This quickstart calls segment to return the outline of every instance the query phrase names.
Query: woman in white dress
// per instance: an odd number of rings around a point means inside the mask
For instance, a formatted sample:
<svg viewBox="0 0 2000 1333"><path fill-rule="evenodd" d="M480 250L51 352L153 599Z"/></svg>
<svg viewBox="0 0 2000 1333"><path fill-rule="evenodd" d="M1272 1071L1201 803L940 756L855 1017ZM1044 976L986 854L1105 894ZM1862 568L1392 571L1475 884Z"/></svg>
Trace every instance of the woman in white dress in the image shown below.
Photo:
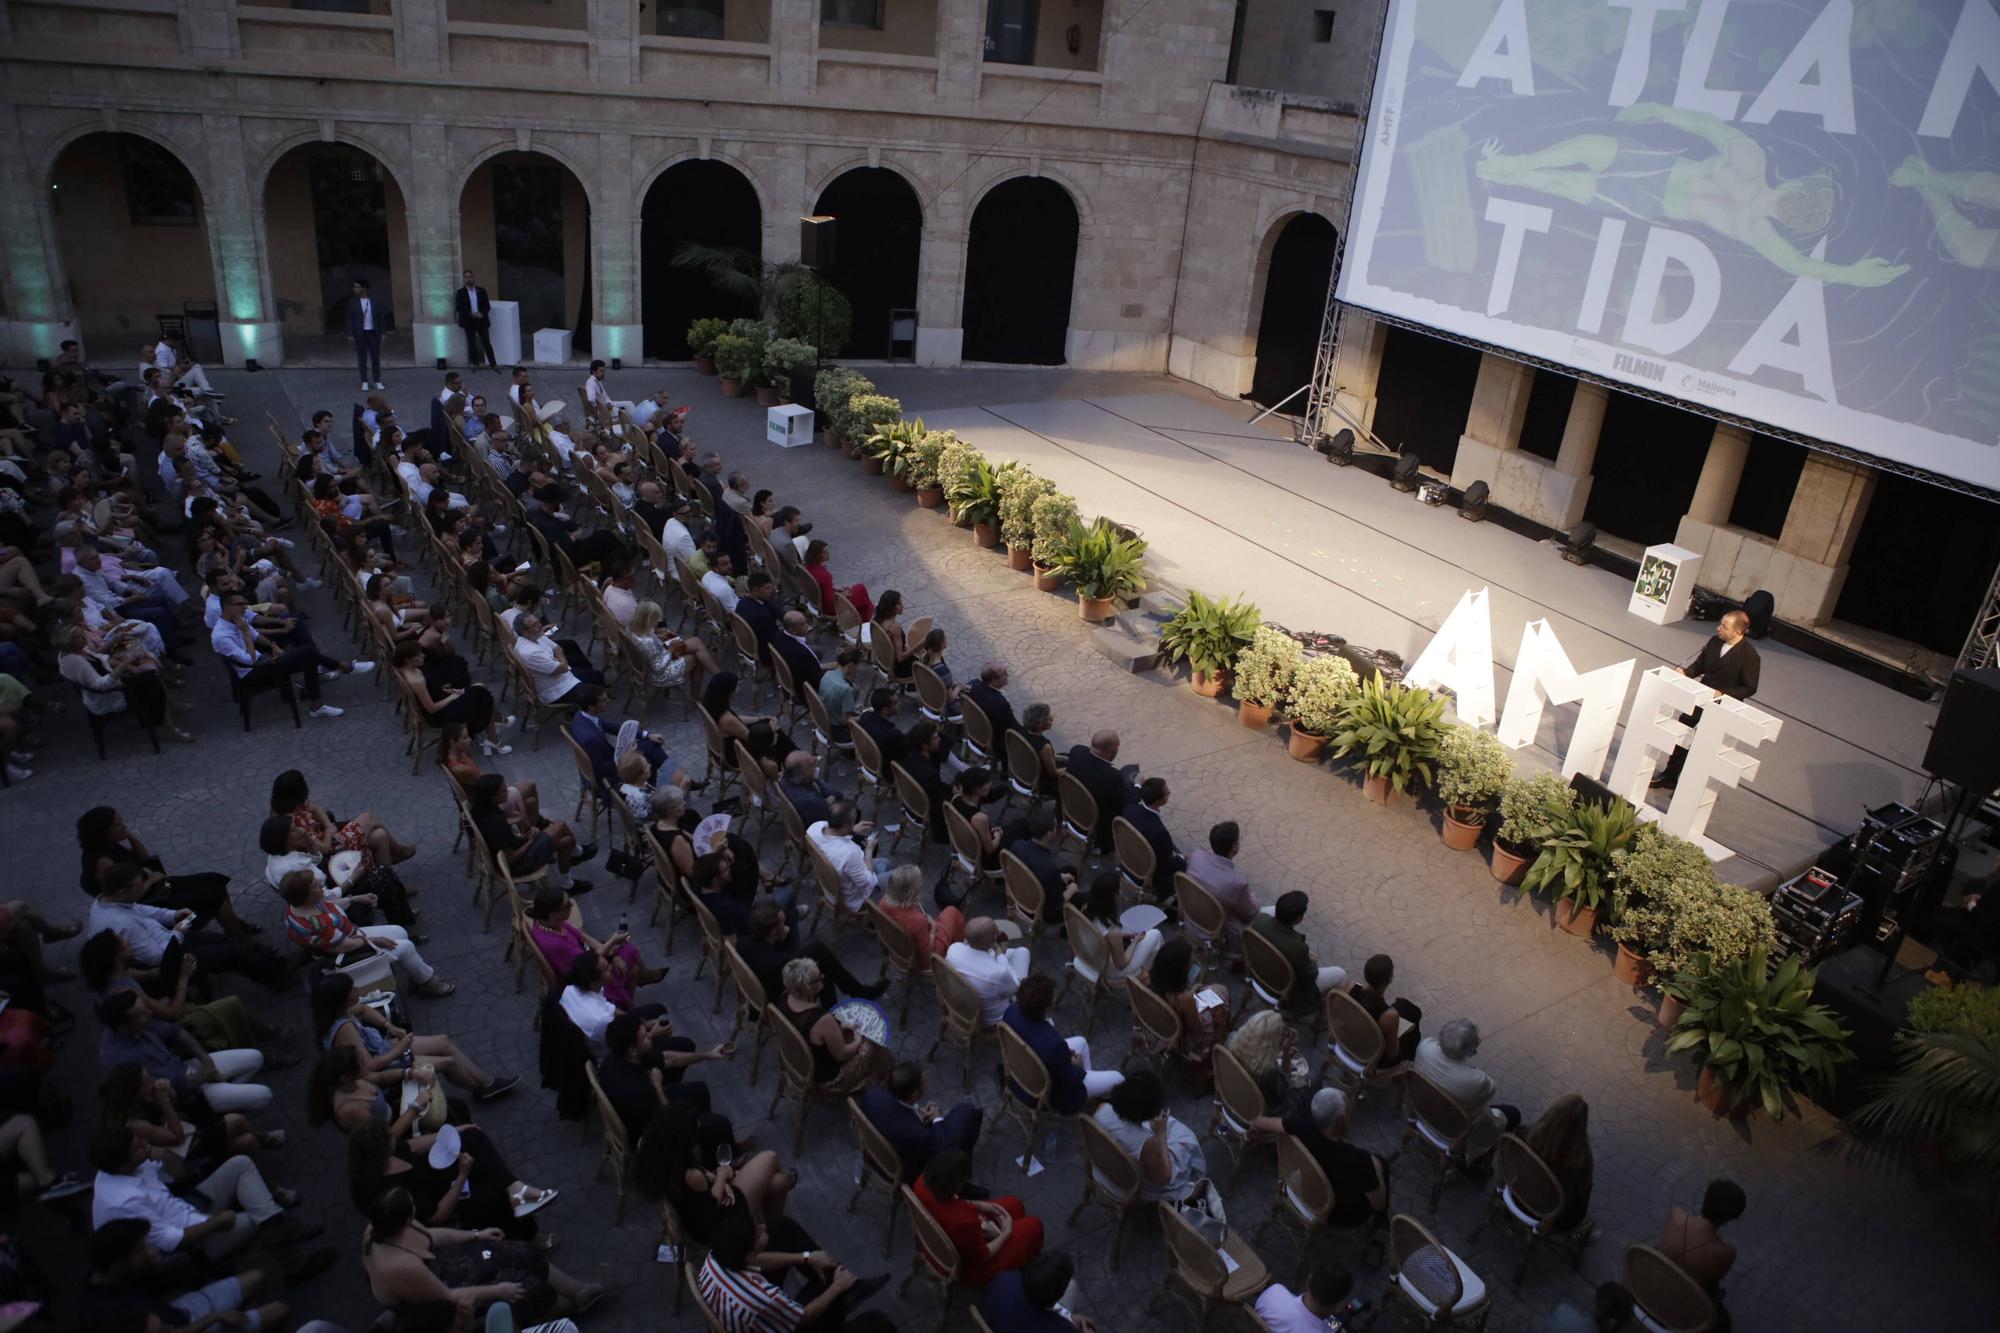
<svg viewBox="0 0 2000 1333"><path fill-rule="evenodd" d="M693 673L690 689L698 692L704 675L720 669L710 649L700 638L675 636L661 626L662 610L656 602L640 601L625 631L647 663L650 682L655 686L670 688L680 685Z"/></svg>

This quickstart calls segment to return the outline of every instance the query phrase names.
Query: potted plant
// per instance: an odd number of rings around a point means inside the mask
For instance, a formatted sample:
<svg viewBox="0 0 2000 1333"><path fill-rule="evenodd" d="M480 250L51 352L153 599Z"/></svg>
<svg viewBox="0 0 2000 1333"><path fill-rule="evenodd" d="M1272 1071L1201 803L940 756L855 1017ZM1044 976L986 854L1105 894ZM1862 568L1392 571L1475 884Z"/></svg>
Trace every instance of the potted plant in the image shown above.
<svg viewBox="0 0 2000 1333"><path fill-rule="evenodd" d="M1223 602L1190 588L1185 605L1161 627L1160 644L1164 661L1188 661L1192 688L1200 697L1215 698L1229 687L1237 660L1260 626L1261 614L1257 607L1239 599Z"/></svg>
<svg viewBox="0 0 2000 1333"><path fill-rule="evenodd" d="M1294 676L1304 656L1303 647L1290 635L1268 625L1261 625L1236 659L1233 691L1238 703L1238 721L1245 727L1261 729L1268 724L1276 708L1292 687Z"/></svg>
<svg viewBox="0 0 2000 1333"><path fill-rule="evenodd" d="M1304 656L1295 668L1286 705L1290 726L1288 754L1301 762L1317 762L1323 755L1333 735L1339 728L1346 703L1362 687L1357 673L1344 657L1329 654Z"/></svg>
<svg viewBox="0 0 2000 1333"><path fill-rule="evenodd" d="M983 456L975 454L968 464L958 469L955 479L946 487L946 498L961 522L971 522L976 544L987 549L999 542L1000 474Z"/></svg>
<svg viewBox="0 0 2000 1333"><path fill-rule="evenodd" d="M1513 773L1513 762L1507 750L1492 733L1457 722L1446 728L1439 742L1436 789L1443 808L1442 839L1445 845L1456 850L1469 850L1477 845L1493 805Z"/></svg>
<svg viewBox="0 0 2000 1333"><path fill-rule="evenodd" d="M882 475L885 463L879 452L869 453L868 443L886 428L902 421L901 402L893 397L872 393L858 393L849 399L845 432L865 461L865 471L870 475Z"/></svg>
<svg viewBox="0 0 2000 1333"><path fill-rule="evenodd" d="M746 378L749 374L755 350L750 338L726 331L715 338L713 355L723 395L732 398L741 396Z"/></svg>
<svg viewBox="0 0 2000 1333"><path fill-rule="evenodd" d="M984 457L979 451L966 443L956 439L941 452L939 460L939 484L942 489L953 520L958 526L970 528L971 522L960 515L957 505L951 498L953 491L963 486L966 474Z"/></svg>
<svg viewBox="0 0 2000 1333"><path fill-rule="evenodd" d="M1024 573L1030 569L1034 536L1033 510L1036 500L1055 491L1052 483L1023 466L1010 469L1000 475L1000 537L1008 549L1010 568Z"/></svg>
<svg viewBox="0 0 2000 1333"><path fill-rule="evenodd" d="M714 356L715 343L728 329L728 321L713 317L704 317L692 321L688 329L687 338L697 371L704 375L714 375L718 372Z"/></svg>
<svg viewBox="0 0 2000 1333"><path fill-rule="evenodd" d="M1345 702L1333 740L1338 758L1360 749L1364 773L1364 789L1369 800L1383 805L1405 793L1413 776L1430 783L1443 729L1444 698L1418 687L1386 682L1378 671Z"/></svg>
<svg viewBox="0 0 2000 1333"><path fill-rule="evenodd" d="M1575 793L1557 775L1539 772L1529 777L1513 777L1503 786L1498 805L1500 823L1496 831L1490 868L1495 879L1510 885L1519 885L1538 842L1550 833L1575 804Z"/></svg>
<svg viewBox="0 0 2000 1333"><path fill-rule="evenodd" d="M827 432L829 442L846 450L848 442L845 430L847 408L852 397L858 393L872 393L875 386L865 377L848 367L823 368L815 378L814 387L815 402L820 424Z"/></svg>
<svg viewBox="0 0 2000 1333"><path fill-rule="evenodd" d="M829 356L838 354L844 347L851 330L852 316L851 304L842 292L810 271L796 267L787 267L775 275L771 283L765 310L766 316L781 336L821 346Z"/></svg>
<svg viewBox="0 0 2000 1333"><path fill-rule="evenodd" d="M1774 1120L1783 1118L1786 1099L1797 1090L1813 1093L1825 1087L1836 1066L1850 1058L1847 1032L1825 1006L1810 1001L1816 975L1795 957L1773 967L1768 949L1760 945L1743 958L1724 962L1702 953L1671 984L1687 1007L1675 1025L1667 1045L1668 1052L1694 1051L1702 1068L1698 1094L1709 1110L1741 1117L1760 1105Z"/></svg>
<svg viewBox="0 0 2000 1333"><path fill-rule="evenodd" d="M1121 536L1110 520L1100 515L1087 527L1072 517L1054 572L1076 585L1080 618L1099 623L1114 616L1117 600L1135 595L1144 588L1147 576L1144 559L1146 543L1140 539Z"/></svg>
<svg viewBox="0 0 2000 1333"><path fill-rule="evenodd" d="M1031 507L1032 537L1032 565L1037 591L1054 592L1062 586L1062 576L1057 569L1070 526L1078 519L1074 497L1052 490L1034 500Z"/></svg>
<svg viewBox="0 0 2000 1333"><path fill-rule="evenodd" d="M793 375L797 370L813 363L817 357L816 349L810 344L796 339L779 337L770 339L764 347L763 367L766 378L774 389L778 402L790 402Z"/></svg>
<svg viewBox="0 0 2000 1333"><path fill-rule="evenodd" d="M918 505L928 509L935 509L942 504L943 492L939 477L939 461L944 450L957 439L951 431L926 431L910 450L905 479L916 493Z"/></svg>
<svg viewBox="0 0 2000 1333"><path fill-rule="evenodd" d="M914 490L909 474L915 451L927 432L920 418L913 420L897 420L880 426L862 445L864 456L879 464L883 473L891 478L893 490L904 494Z"/></svg>
<svg viewBox="0 0 2000 1333"><path fill-rule="evenodd" d="M1952 1184L1971 1195L1992 1217L2000 1218L2000 1155L1993 1146L2000 1141L2000 987L1961 985L1926 990L1911 1000L1897 1041L1898 1069L1879 1083L1874 1097L1850 1117L1852 1153L1877 1164L1919 1164L1944 1173Z"/></svg>
<svg viewBox="0 0 2000 1333"><path fill-rule="evenodd" d="M1601 908L1610 891L1609 878L1615 854L1631 842L1638 825L1637 812L1629 803L1621 802L1595 802L1574 806L1548 836L1540 840L1538 855L1523 879L1522 887L1531 893L1552 890L1556 907L1556 924L1567 932L1587 938L1594 934Z"/></svg>

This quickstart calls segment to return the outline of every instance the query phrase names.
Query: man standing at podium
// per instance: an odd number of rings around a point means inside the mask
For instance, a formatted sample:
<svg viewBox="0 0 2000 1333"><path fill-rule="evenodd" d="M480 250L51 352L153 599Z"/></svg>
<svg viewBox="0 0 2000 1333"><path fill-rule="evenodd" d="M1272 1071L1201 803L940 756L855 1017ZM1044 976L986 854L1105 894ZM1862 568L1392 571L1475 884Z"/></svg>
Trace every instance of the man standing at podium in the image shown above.
<svg viewBox="0 0 2000 1333"><path fill-rule="evenodd" d="M1717 700L1725 695L1740 700L1747 700L1757 692L1760 678L1760 658L1756 647L1748 640L1749 616L1741 610L1732 610L1722 617L1716 634L1709 639L1695 658L1678 670L1683 675L1711 688ZM1651 788L1674 788L1686 759L1686 747L1676 747L1664 768L1651 782ZM1690 714L1681 715L1682 721L1695 725L1702 715L1698 707Z"/></svg>
<svg viewBox="0 0 2000 1333"><path fill-rule="evenodd" d="M474 271L468 269L463 272L463 284L456 292L456 321L466 334L469 365L475 369L485 366L497 372L497 363L490 337L491 304L487 291L476 284Z"/></svg>

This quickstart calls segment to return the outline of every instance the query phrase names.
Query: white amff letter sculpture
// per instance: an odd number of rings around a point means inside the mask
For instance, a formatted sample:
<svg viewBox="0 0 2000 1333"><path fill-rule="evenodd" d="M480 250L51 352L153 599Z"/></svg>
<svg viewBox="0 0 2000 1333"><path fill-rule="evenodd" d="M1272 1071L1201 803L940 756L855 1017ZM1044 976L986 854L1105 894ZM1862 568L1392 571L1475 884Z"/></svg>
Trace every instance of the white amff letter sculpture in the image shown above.
<svg viewBox="0 0 2000 1333"><path fill-rule="evenodd" d="M1471 727L1483 726L1494 720L1494 699L1492 637L1487 590L1466 591L1417 660L1404 674L1406 684L1452 692L1459 721Z"/></svg>
<svg viewBox="0 0 2000 1333"><path fill-rule="evenodd" d="M1525 625L1496 738L1513 750L1536 742L1545 700L1558 705L1580 703L1574 729L1560 771L1565 779L1581 772L1594 777L1604 770L1635 661L1629 659L1584 673L1577 673L1546 620L1534 620Z"/></svg>
<svg viewBox="0 0 2000 1333"><path fill-rule="evenodd" d="M1695 842L1701 839L1714 805L1718 785L1737 787L1756 776L1761 761L1736 748L1738 743L1757 746L1777 738L1782 722L1739 700L1724 696L1664 665L1643 673L1609 784L1613 791L1641 807L1658 761L1683 744L1689 750L1674 795L1659 825L1666 831ZM1701 709L1699 723L1692 727L1680 721L1679 715Z"/></svg>

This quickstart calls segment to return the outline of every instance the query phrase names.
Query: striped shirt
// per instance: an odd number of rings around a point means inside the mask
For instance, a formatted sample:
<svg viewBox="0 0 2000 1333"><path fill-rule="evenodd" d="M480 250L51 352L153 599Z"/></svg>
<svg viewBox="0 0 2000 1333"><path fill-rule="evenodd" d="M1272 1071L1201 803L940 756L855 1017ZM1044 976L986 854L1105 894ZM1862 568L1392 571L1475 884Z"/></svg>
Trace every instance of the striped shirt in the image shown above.
<svg viewBox="0 0 2000 1333"><path fill-rule="evenodd" d="M303 914L296 908L288 908L285 914L286 933L297 946L318 953L332 953L339 944L355 933L355 928L341 907L329 899L323 899L315 913Z"/></svg>
<svg viewBox="0 0 2000 1333"><path fill-rule="evenodd" d="M752 1269L728 1271L711 1255L698 1273L698 1288L701 1299L727 1333L788 1333L799 1326L805 1308L764 1275Z"/></svg>

